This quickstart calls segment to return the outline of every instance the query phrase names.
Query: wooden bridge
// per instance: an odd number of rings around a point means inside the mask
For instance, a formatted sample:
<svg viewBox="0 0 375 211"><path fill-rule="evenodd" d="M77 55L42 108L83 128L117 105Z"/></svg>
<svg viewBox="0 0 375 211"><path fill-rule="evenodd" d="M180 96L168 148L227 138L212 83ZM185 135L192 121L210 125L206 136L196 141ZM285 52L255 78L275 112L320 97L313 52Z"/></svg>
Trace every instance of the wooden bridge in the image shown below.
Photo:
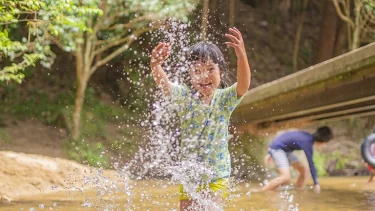
<svg viewBox="0 0 375 211"><path fill-rule="evenodd" d="M257 130L270 128L274 127L281 128L292 126L298 123L309 123L319 121L332 121L361 116L375 115L375 42L366 46L305 69L287 76L263 85L249 90L242 102L232 115L232 122L239 128Z"/></svg>

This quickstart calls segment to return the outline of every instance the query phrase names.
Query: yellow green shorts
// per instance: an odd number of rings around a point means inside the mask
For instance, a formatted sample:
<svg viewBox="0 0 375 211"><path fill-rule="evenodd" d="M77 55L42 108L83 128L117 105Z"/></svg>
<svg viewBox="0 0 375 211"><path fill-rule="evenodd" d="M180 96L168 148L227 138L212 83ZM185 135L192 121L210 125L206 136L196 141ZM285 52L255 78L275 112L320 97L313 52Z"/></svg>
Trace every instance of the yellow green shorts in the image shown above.
<svg viewBox="0 0 375 211"><path fill-rule="evenodd" d="M213 193L218 194L219 197L220 195L223 199L227 198L227 197L229 193L228 188L229 182L228 178L223 178L225 179L220 179L214 182L208 184L209 188L209 190ZM180 201L185 200L189 200L191 199L188 193L185 192L183 185L180 185L180 198L179 196ZM202 185L198 187L197 192L200 192L201 190L205 190L207 189L207 185Z"/></svg>

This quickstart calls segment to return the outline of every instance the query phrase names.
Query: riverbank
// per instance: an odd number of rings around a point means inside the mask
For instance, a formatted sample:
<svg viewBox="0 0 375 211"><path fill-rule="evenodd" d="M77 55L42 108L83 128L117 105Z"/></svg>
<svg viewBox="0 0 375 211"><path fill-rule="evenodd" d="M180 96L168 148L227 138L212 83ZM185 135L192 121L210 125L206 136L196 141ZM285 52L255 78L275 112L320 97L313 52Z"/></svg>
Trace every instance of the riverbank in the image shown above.
<svg viewBox="0 0 375 211"><path fill-rule="evenodd" d="M84 189L89 188L89 180L94 179L98 180L106 178L110 178L111 181L115 182L119 179L116 171L112 170L107 170L101 171L97 168L93 168L80 164L76 162L59 158L55 158L39 155L19 153L8 151L0 151L0 194L2 200L9 201L9 199L15 200L21 197L39 194L45 194L63 190Z"/></svg>

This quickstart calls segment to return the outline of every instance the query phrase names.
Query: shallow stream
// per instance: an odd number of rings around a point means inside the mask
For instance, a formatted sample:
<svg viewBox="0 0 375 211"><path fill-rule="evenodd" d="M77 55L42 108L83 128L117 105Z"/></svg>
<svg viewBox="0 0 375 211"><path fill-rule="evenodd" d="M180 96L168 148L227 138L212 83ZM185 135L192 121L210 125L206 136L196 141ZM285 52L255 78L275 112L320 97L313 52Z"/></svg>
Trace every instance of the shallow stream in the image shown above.
<svg viewBox="0 0 375 211"><path fill-rule="evenodd" d="M367 177L333 177L320 179L322 190L321 194L316 194L308 187L304 190L282 190L266 193L249 193L249 189L256 184L240 184L232 195L233 199L229 202L226 210L230 211L239 210L243 211L248 210L300 210L304 211L321 210L327 211L358 210L365 211L375 210L375 183L371 184L367 183ZM178 185L170 185L165 181L137 181L132 184L132 188L129 195L121 194L105 195L102 200L98 199L96 191L88 191L83 193L73 192L60 192L30 196L21 198L9 203L0 203L0 211L19 210L29 211L44 210L57 210L61 211L84 210L118 210L179 210L178 203Z"/></svg>

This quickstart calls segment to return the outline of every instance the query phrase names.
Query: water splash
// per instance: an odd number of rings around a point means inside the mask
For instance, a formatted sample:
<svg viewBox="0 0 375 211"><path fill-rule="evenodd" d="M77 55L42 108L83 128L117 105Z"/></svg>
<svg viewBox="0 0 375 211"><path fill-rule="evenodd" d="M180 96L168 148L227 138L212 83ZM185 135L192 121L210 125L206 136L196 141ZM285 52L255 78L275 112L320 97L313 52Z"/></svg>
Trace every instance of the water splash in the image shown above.
<svg viewBox="0 0 375 211"><path fill-rule="evenodd" d="M80 186L72 185L69 189L85 196L85 200L81 206L101 210L141 210L134 204L134 196L137 185L131 181L154 178L170 179L169 185L182 184L185 190L195 202L193 210L207 210L220 211L224 209L222 204L217 202L209 189L197 190L202 184L208 184L215 172L209 165L203 162L199 162L194 159L181 161L179 156L181 148L179 148L180 132L177 126L179 120L175 111L178 105L170 98L166 96L158 90L152 90L145 94L145 101L151 104L151 112L143 114L142 119L134 120L135 126L144 128L147 133L142 135L142 139L147 140L147 144L141 146L131 161L122 165L116 162L112 165L117 171L117 181L104 176L102 167L92 171L89 175L84 177ZM173 53L165 65L165 70L172 83L184 83L189 65L186 61L186 50L201 37L198 32L190 31L191 23L184 23L177 21L171 21L157 31L152 33L151 42L162 41L171 43ZM150 189L142 189L140 200L150 202L157 207L170 206L170 204L153 199L150 194L155 187L147 187ZM139 64L139 59L129 60L130 72L148 75L150 71L148 65ZM298 205L292 205L294 198L286 190L279 196L285 200L280 210L286 209L292 211L298 210ZM131 77L127 77L132 86L140 90L146 87L145 82L131 79ZM148 52L138 52L134 49L133 53L145 57L151 56ZM94 197L86 195L86 191L92 189L97 190ZM125 196L125 202L123 207L118 206L118 201L124 199L121 195ZM230 194L228 198L233 199L242 195ZM231 191L235 189L236 180L232 182ZM246 192L247 197L251 197L251 192ZM140 111L136 106L132 112ZM125 123L126 128L132 123ZM54 185L51 189L58 189ZM169 195L168 197L175 197L175 195ZM205 176L205 181L201 180Z"/></svg>

